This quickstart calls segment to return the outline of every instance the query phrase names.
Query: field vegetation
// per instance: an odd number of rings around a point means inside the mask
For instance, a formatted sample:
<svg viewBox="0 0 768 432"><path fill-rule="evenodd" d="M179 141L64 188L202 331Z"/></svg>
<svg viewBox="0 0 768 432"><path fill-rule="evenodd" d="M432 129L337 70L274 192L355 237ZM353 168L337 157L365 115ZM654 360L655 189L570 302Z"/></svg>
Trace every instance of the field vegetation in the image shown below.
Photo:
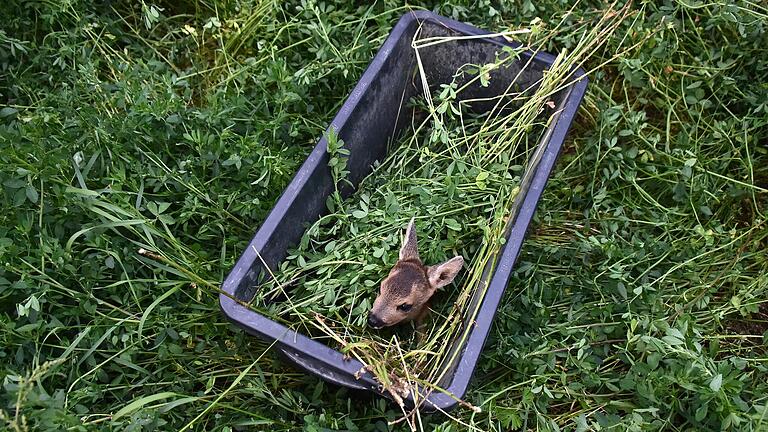
<svg viewBox="0 0 768 432"><path fill-rule="evenodd" d="M90 2L81 0L8 1L0 9L0 96L0 421L6 430L362 430L408 429L398 408L387 401L336 388L284 365L265 343L236 329L220 314L217 297L220 284L291 177L322 134L398 18L409 11L423 8L496 32L565 23L544 48L553 53L573 49L610 6L603 2L458 0L414 3L292 0ZM424 430L741 430L768 431L768 49L768 9L761 2L667 0L632 3L630 17L591 54L585 68L594 69L587 95L543 199L465 400L481 410L458 408L449 415L420 416L414 426Z"/></svg>

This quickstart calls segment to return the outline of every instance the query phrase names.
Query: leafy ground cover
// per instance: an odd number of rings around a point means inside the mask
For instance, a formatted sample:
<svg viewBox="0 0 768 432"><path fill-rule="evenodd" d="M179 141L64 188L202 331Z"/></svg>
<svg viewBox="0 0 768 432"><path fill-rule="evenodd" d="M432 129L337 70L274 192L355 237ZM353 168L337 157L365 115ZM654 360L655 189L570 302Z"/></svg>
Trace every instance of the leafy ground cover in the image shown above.
<svg viewBox="0 0 768 432"><path fill-rule="evenodd" d="M494 31L559 21L573 6L567 1L472 2L460 1L416 4L255 0L238 2L92 2L52 1L6 3L0 10L0 146L0 206L0 359L2 420L10 430L229 430L252 427L270 430L386 430L401 415L393 405L328 385L282 365L263 343L233 328L219 313L216 289L285 185L322 132L401 13L420 6ZM505 430L519 428L553 430L765 430L768 426L768 227L764 218L768 207L768 97L767 8L756 2L669 1L633 4L636 13L589 63L594 68L624 45L639 46L600 68L592 78L588 96L545 195L466 400L482 409L421 418L424 430ZM576 29L604 14L607 4L581 1L565 18ZM553 39L548 49L556 53L576 45L576 34Z"/></svg>

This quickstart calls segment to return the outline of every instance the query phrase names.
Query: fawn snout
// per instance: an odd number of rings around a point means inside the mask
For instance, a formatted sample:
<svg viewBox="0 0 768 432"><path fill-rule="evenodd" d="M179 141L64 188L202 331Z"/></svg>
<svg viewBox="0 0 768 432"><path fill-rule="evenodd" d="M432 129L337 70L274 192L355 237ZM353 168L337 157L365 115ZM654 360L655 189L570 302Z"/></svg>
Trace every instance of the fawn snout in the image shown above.
<svg viewBox="0 0 768 432"><path fill-rule="evenodd" d="M462 256L457 256L447 261L437 265L429 266L424 265L419 257L416 233L413 218L407 227L402 246L399 253L399 258L387 277L381 282L380 291L374 302L368 317L368 326L377 329L416 319L419 322L428 312L428 302L437 289L445 286L451 283L463 266L464 260Z"/></svg>

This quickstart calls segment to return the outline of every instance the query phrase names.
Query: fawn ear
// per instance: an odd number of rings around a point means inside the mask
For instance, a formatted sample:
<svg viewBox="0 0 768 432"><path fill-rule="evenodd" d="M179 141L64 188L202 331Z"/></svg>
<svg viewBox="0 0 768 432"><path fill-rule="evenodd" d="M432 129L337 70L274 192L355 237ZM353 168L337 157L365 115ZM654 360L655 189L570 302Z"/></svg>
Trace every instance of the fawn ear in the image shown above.
<svg viewBox="0 0 768 432"><path fill-rule="evenodd" d="M432 289L436 289L441 288L451 283L463 266L464 260L462 256L458 256L438 265L428 267L427 272L428 279Z"/></svg>
<svg viewBox="0 0 768 432"><path fill-rule="evenodd" d="M409 223L406 231L402 246L399 253L399 260L420 260L418 250L416 231L414 224L415 218L412 218Z"/></svg>

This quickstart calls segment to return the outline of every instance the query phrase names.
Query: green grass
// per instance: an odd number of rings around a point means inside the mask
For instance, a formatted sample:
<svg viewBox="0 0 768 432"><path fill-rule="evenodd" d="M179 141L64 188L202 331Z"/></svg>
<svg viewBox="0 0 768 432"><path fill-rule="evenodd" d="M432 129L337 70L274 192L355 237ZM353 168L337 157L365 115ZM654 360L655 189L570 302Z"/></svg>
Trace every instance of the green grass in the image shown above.
<svg viewBox="0 0 768 432"><path fill-rule="evenodd" d="M283 365L264 343L232 327L218 311L217 287L405 9L393 1L361 6L348 2L116 2L52 1L7 3L0 10L0 178L3 189L0 217L0 408L8 430L128 430L337 429L384 430L402 415L395 406L327 385ZM516 428L552 430L768 430L768 155L768 10L758 2L666 2L633 5L642 12L624 24L586 66L597 67L623 46L640 45L595 71L582 109L546 191L466 399L483 412L459 409L446 416L422 416L423 430L506 430ZM528 26L536 17L553 26L570 7L569 1L456 2L416 4L496 32ZM570 30L553 39L547 49L556 52L575 46L576 36L603 13L599 2L582 2L565 21Z"/></svg>

